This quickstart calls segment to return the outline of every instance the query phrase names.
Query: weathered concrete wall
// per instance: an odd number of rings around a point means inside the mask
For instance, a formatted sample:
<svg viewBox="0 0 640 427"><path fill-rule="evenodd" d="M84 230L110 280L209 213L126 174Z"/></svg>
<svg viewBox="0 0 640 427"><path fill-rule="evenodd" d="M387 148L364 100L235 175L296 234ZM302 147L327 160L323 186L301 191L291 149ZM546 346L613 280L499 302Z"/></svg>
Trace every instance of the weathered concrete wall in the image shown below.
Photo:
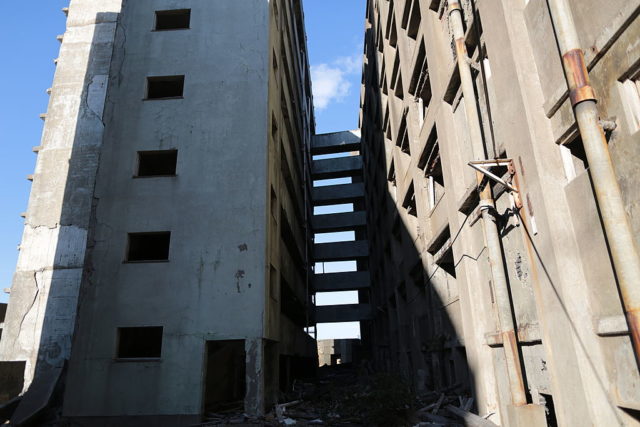
<svg viewBox="0 0 640 427"><path fill-rule="evenodd" d="M64 412L67 416L113 416L201 414L205 349L206 340L246 339L247 366L247 412L260 412L262 397L263 320L265 307L265 269L267 186L268 1L216 2L161 0L127 1L119 21L105 116L106 131L96 189L88 266L90 273L83 283L78 327L69 373ZM161 361L120 362L116 360L116 335L118 326L164 326ZM171 230L169 263L123 263L129 232L160 231ZM171 177L133 179L137 151L178 149L177 176ZM147 76L185 75L184 99L144 100ZM153 32L155 10L191 8L191 29Z"/></svg>
<svg viewBox="0 0 640 427"><path fill-rule="evenodd" d="M467 30L466 43L478 74L474 74L487 155L513 159L523 204L519 218L507 215L512 201L499 187L494 188L497 210L502 215L501 234L514 318L516 322L523 371L532 405L520 409L512 407L501 339L497 333L494 297L481 225L474 222L475 192L474 174L466 163L472 160L466 114L460 92L445 1L396 0L391 2L370 0L366 37L367 55L362 115L363 150L372 246L371 261L374 299L383 310L375 321L376 362L409 374L419 387L440 387L466 379L474 390L480 413L498 412L491 419L504 425L537 425L541 405L553 406L558 425L581 425L587 415L597 425L637 425L626 409L638 410L638 376L617 288L588 173L581 164L579 147L569 144L576 135L574 117L566 97L567 87L545 0L478 2L475 17L468 1L462 1ZM617 127L609 136L609 145L633 228L639 230L637 181L638 137L622 97L621 82L638 73L640 22L637 18L640 2L573 1L572 6L596 91L601 117L616 121ZM414 88L422 81L431 92L429 101ZM443 172L435 191L429 176L437 176L440 167ZM479 55L478 36L486 49L486 56Z"/></svg>
<svg viewBox="0 0 640 427"><path fill-rule="evenodd" d="M41 144L38 148L38 157L16 272L14 277L0 350L0 360L26 360L25 387L29 385L36 370L52 365L60 367L69 356L76 315L77 300L83 270L95 180L104 130L103 114L117 18L122 0L109 0L98 2L73 0L70 5L66 31L62 42Z"/></svg>
<svg viewBox="0 0 640 427"><path fill-rule="evenodd" d="M309 188L303 184L310 181L308 163L309 149L315 126L311 96L310 73L307 52L302 2L297 0L271 0L270 5L270 25L269 42L270 62L269 85L268 185L269 197L267 216L268 229L267 262L268 279L265 330L265 336L277 344L279 361L272 364L269 375L273 383L266 386L272 389L287 389L291 384L292 379L289 375L297 361L305 360L304 364L312 369L316 355L315 341L304 331L309 318L307 314L310 307L308 276L311 264L308 258L311 232L308 228ZM276 384L279 378L286 379L287 384ZM280 366L287 371L280 375Z"/></svg>

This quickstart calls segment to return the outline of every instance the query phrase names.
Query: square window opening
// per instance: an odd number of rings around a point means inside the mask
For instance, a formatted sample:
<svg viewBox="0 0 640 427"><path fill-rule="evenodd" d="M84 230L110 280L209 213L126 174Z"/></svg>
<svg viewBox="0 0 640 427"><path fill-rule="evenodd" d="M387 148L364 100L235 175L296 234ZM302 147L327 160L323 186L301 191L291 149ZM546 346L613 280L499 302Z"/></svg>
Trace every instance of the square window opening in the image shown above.
<svg viewBox="0 0 640 427"><path fill-rule="evenodd" d="M130 233L128 236L127 262L142 262L165 261L169 261L170 232L152 232L148 233Z"/></svg>
<svg viewBox="0 0 640 427"><path fill-rule="evenodd" d="M161 357L163 331L163 327L123 327L118 329L118 337L117 358L122 359L156 359Z"/></svg>
<svg viewBox="0 0 640 427"><path fill-rule="evenodd" d="M156 21L155 30L158 31L189 29L190 27L191 9L181 9L179 10L174 10L156 11Z"/></svg>
<svg viewBox="0 0 640 427"><path fill-rule="evenodd" d="M183 97L185 75L180 75L178 76L170 76L148 77L147 80L147 94L146 99L150 100L157 99L166 99L179 98Z"/></svg>
<svg viewBox="0 0 640 427"><path fill-rule="evenodd" d="M161 151L142 151L138 152L138 168L136 177L176 176L177 156L177 150L163 150Z"/></svg>

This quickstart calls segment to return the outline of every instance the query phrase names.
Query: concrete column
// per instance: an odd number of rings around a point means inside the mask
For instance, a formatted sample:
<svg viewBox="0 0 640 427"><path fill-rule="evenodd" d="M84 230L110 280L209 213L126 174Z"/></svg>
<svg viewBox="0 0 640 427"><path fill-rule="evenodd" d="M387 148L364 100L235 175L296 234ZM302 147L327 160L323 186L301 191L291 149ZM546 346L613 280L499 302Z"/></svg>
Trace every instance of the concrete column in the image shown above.
<svg viewBox="0 0 640 427"><path fill-rule="evenodd" d="M51 366L61 367L70 354L91 215L94 187L104 130L103 117L115 33L122 0L105 0L98 2L87 0L73 0L69 8L67 26L62 43L34 177L16 271L14 277L0 351L0 360L26 360L25 389L29 386L36 372Z"/></svg>
<svg viewBox="0 0 640 427"><path fill-rule="evenodd" d="M264 346L262 338L250 338L245 341L246 363L246 384L245 407L245 412L252 415L262 415L264 412L265 393L264 372Z"/></svg>

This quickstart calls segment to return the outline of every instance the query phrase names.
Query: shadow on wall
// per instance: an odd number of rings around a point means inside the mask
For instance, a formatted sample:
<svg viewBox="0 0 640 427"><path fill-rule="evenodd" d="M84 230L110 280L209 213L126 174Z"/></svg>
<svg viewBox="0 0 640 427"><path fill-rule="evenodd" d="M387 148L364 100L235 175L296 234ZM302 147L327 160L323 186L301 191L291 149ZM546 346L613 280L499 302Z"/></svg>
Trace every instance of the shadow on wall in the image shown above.
<svg viewBox="0 0 640 427"><path fill-rule="evenodd" d="M103 116L113 44L113 32L119 16L116 12L97 13L83 81L78 113L75 120L65 116L77 100L77 93L73 88L77 65L61 63L57 68L55 84L67 83L69 88L54 88L47 120L55 121L56 125L47 124L45 128L31 195L28 215L25 224L24 242L26 246L14 278L7 316L8 323L4 339L14 341L5 345L9 357L24 359L38 351L32 368L27 365L26 379L33 378L12 417L12 424L18 425L36 420L48 407L61 405L66 366L70 357L78 310L82 295L91 284L90 258L92 245L92 222L96 201L93 196L104 132ZM76 128L66 136L64 126L74 123ZM81 44L82 30L71 34ZM55 241L55 249L46 254L41 253ZM55 186L64 184L63 194L58 195ZM37 348L32 342L34 336L41 338ZM21 348L22 343L33 344L33 349ZM68 51L62 61L71 57ZM37 333L41 321L41 334ZM68 171L64 168L68 161Z"/></svg>
<svg viewBox="0 0 640 427"><path fill-rule="evenodd" d="M427 268L415 243L419 237L416 232L412 233L404 221L415 221L411 228L418 231L417 210L428 208L416 205L415 197L396 201L395 188L395 173L392 169L387 175L388 152L385 148L384 130L368 119L365 109L362 120L362 149L365 160L365 183L367 196L368 228L370 247L370 263L372 283L371 296L374 320L370 322L363 322L363 339L371 343L375 370L400 373L411 381L417 391L452 391L461 395L474 396L474 376L468 365L464 345L461 313L456 282L456 264L461 260L454 260L451 247L457 236L440 233L428 244L427 251L439 257L437 263ZM376 54L368 55L369 62L365 70L378 70ZM379 88L377 72L369 72L370 87ZM376 97L378 111L382 112L381 97ZM373 34L367 34L367 40L374 40ZM374 49L373 44L367 43L367 49Z"/></svg>

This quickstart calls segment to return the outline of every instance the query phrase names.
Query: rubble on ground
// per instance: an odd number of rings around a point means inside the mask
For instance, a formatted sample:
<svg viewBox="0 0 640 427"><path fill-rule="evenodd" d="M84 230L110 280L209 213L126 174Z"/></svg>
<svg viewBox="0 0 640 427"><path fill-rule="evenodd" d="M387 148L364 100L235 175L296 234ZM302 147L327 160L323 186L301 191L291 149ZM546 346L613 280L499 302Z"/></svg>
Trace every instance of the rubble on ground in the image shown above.
<svg viewBox="0 0 640 427"><path fill-rule="evenodd" d="M495 427L496 425L488 419L492 414L482 417L473 413L474 399L457 386L435 391L430 391L417 394L411 391L410 387L397 377L389 374L376 374L358 373L354 368L344 366L322 367L318 379L294 383L292 392L282 396L282 401L263 417L251 417L241 412L242 402L238 402L238 406L215 414L207 414L206 421L198 426L226 426L230 425L291 426L379 427L456 427L460 426L483 427Z"/></svg>

